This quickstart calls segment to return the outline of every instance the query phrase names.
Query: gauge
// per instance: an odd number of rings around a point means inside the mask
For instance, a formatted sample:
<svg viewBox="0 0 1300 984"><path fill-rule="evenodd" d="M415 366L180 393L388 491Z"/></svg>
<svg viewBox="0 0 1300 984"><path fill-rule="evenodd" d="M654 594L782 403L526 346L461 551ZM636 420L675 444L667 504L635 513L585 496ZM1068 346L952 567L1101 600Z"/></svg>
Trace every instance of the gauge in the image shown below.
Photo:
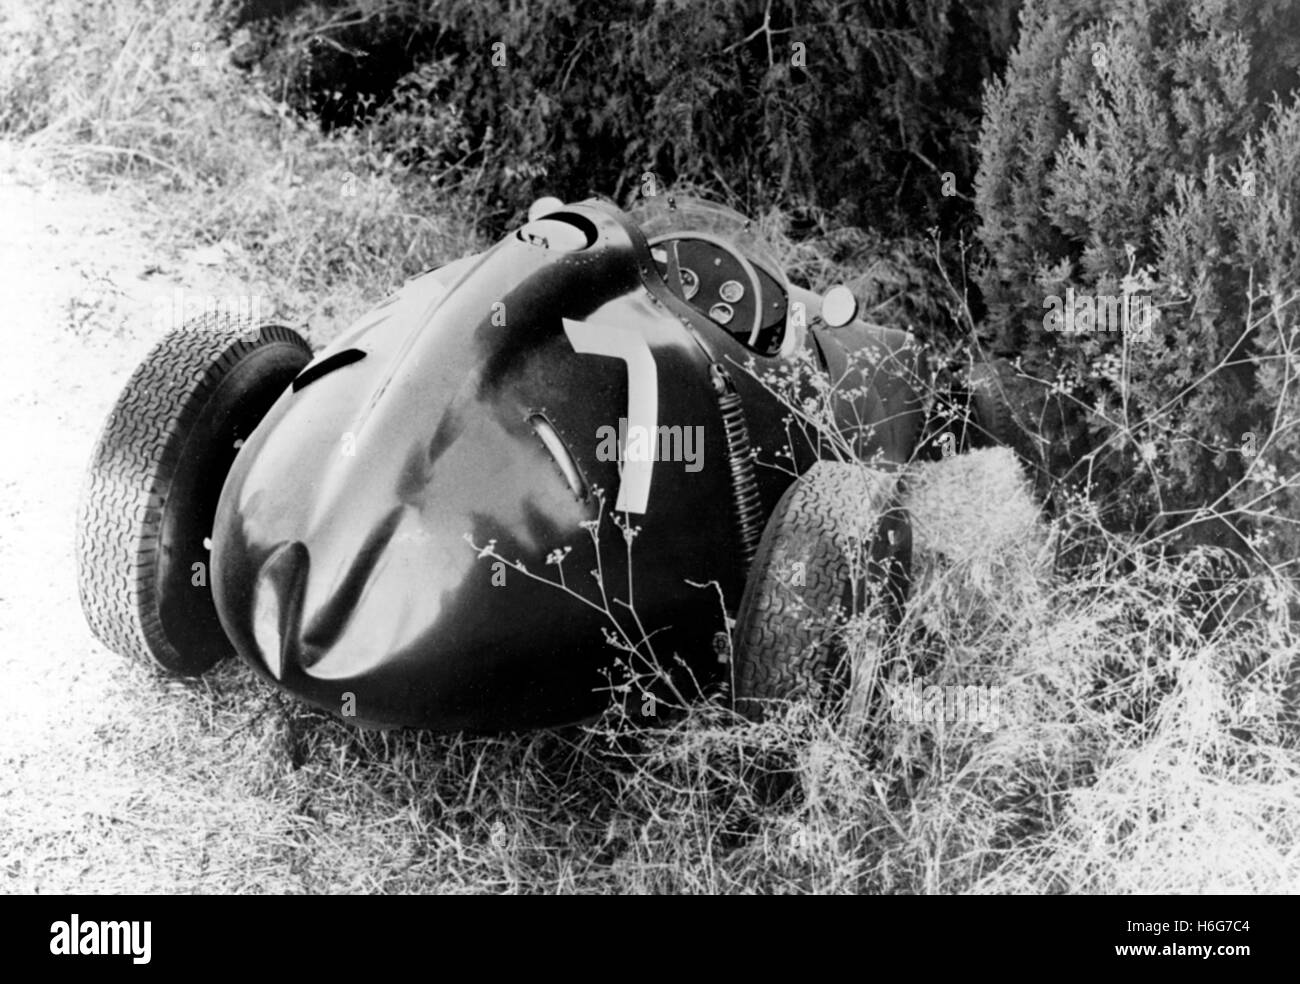
<svg viewBox="0 0 1300 984"><path fill-rule="evenodd" d="M697 274L691 269L687 267L680 267L679 271L683 290L683 295L684 299L689 300L695 296L699 289L699 279Z"/></svg>
<svg viewBox="0 0 1300 984"><path fill-rule="evenodd" d="M723 303L714 304L709 310L709 317L719 324L726 325L730 323L734 317L734 310L729 304Z"/></svg>
<svg viewBox="0 0 1300 984"><path fill-rule="evenodd" d="M745 294L745 290L742 284L735 280L727 280L719 287L719 294L723 301L733 304L741 300Z"/></svg>

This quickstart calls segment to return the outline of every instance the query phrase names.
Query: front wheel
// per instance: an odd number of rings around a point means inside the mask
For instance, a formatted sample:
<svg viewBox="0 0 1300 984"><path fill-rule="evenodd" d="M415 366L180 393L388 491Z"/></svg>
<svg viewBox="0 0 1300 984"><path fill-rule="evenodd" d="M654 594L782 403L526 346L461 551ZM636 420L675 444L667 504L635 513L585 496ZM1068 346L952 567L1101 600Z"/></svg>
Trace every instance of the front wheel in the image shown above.
<svg viewBox="0 0 1300 984"><path fill-rule="evenodd" d="M76 555L79 594L84 614L96 639L123 656L147 659L176 674L198 675L234 651L218 620L210 589L208 542L223 482L243 442L311 358L311 348L296 332L278 325L259 325L243 319L211 315L191 322L165 336L130 377L95 444L77 514Z"/></svg>

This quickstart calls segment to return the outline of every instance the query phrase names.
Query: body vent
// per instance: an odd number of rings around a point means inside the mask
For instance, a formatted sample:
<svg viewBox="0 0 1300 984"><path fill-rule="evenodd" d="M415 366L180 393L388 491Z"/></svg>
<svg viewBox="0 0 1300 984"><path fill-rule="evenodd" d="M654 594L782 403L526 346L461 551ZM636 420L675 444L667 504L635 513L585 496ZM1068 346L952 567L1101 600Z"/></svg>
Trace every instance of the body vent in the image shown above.
<svg viewBox="0 0 1300 984"><path fill-rule="evenodd" d="M359 349L352 348L340 351L317 361L307 366L293 381L292 388L294 392L298 392L306 386L325 375L337 369L356 362L364 358L367 354Z"/></svg>

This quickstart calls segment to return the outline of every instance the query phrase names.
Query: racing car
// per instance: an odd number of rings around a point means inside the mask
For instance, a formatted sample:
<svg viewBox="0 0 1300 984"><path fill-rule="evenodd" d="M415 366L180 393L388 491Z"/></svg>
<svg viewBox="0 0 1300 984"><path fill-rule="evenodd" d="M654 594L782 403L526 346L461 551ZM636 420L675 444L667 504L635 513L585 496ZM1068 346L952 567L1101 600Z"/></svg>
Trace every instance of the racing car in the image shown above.
<svg viewBox="0 0 1300 984"><path fill-rule="evenodd" d="M76 550L80 600L91 631L108 649L193 677L235 653L271 684L362 725L508 731L590 721L618 698L610 673L632 654L656 654L648 686L723 688L746 714L761 715L768 702L833 688L841 646L827 613L873 605L887 624L906 600L910 525L897 496L902 469L937 443L918 381L926 377L925 355L911 333L861 320L853 295L841 286L820 296L792 284L753 222L719 204L665 197L633 215L601 200L535 202L526 223L486 250L413 277L317 354L291 327L211 315L166 334L130 378L97 439L79 506ZM830 424L810 427L799 408L811 399ZM995 428L997 409L977 402L971 419Z"/></svg>

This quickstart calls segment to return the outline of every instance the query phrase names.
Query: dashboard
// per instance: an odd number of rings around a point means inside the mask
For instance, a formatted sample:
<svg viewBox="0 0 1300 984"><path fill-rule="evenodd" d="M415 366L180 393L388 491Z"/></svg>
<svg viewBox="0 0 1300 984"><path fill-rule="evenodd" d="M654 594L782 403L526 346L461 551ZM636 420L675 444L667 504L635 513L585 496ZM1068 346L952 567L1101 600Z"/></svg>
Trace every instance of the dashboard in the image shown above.
<svg viewBox="0 0 1300 984"><path fill-rule="evenodd" d="M672 233L650 241L651 254L670 290L749 348L762 355L771 356L779 350L784 334L788 302L786 293L776 279L746 258L723 240L704 233Z"/></svg>

